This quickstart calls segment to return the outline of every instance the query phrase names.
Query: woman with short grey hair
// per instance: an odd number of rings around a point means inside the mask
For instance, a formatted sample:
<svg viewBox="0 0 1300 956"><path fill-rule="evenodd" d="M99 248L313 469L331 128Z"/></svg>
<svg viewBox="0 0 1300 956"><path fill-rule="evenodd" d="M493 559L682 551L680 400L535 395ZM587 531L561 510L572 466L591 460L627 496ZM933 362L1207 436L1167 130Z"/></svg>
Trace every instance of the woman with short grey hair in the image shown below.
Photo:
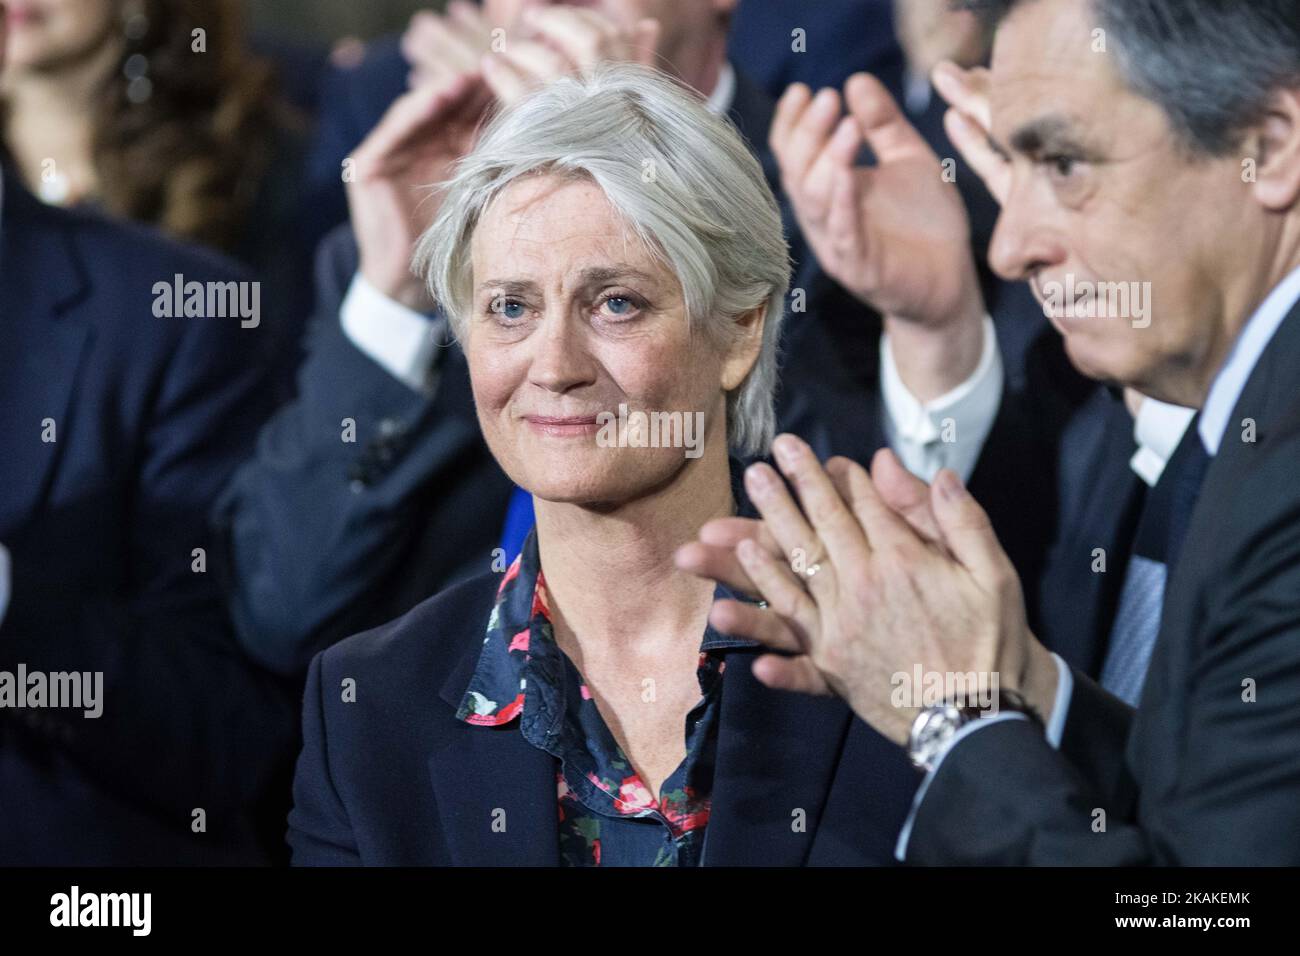
<svg viewBox="0 0 1300 956"><path fill-rule="evenodd" d="M610 65L584 79L567 77L553 83L492 123L449 185L439 215L416 249L416 265L462 341L473 310L470 237L493 200L519 179L541 175L594 182L629 229L680 282L688 321L717 345L735 337L737 318L762 307L761 346L752 372L727 398L731 447L739 455L765 454L774 432L773 396L777 372L776 346L790 272L779 209L758 163L729 122L709 112L692 91L649 69Z"/></svg>
<svg viewBox="0 0 1300 956"><path fill-rule="evenodd" d="M335 645L312 663L289 837L296 863L654 865L700 865L712 817L727 833L710 844L723 861L773 820L785 834L792 812L780 802L755 803L748 774L764 765L764 787L783 780L780 760L804 756L801 739L817 722L794 717L748 674L751 642L729 638L709 624L714 599L731 594L674 567L674 553L710 521L738 510L731 457L765 453L773 433L777 338L790 269L778 206L737 129L668 77L643 68L613 65L586 77L560 79L508 109L489 125L443 189L437 217L418 245L416 264L467 357L478 420L490 450L511 480L533 496L537 522L517 559L428 600L394 623ZM354 679L359 707L335 702L334 686ZM801 767L788 762L784 772L802 782Z"/></svg>

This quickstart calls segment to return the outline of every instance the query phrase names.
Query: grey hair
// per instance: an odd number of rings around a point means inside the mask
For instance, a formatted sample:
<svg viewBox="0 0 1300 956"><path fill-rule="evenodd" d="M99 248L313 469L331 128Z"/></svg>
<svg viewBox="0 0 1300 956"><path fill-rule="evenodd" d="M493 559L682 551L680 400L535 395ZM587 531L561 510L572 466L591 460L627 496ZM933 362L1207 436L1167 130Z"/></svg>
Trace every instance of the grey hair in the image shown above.
<svg viewBox="0 0 1300 956"><path fill-rule="evenodd" d="M774 435L779 333L791 268L780 211L759 164L733 125L709 111L696 93L663 74L641 66L605 65L584 76L561 78L530 94L494 118L447 183L439 214L417 244L413 266L449 319L453 332L461 341L473 306L470 238L492 201L516 180L540 173L592 180L647 249L674 272L682 287L689 324L701 327L717 343L737 334L736 320L744 314L765 307L760 353L744 381L727 395L728 445L740 457L766 453Z"/></svg>
<svg viewBox="0 0 1300 956"><path fill-rule="evenodd" d="M1270 97L1279 89L1300 86L1300 1L1288 0L1089 0L1102 26L1116 45L1123 78L1133 91L1163 108L1182 146L1192 155L1224 156L1239 148L1241 134L1267 115ZM955 0L955 7L974 9L994 24L1024 0Z"/></svg>

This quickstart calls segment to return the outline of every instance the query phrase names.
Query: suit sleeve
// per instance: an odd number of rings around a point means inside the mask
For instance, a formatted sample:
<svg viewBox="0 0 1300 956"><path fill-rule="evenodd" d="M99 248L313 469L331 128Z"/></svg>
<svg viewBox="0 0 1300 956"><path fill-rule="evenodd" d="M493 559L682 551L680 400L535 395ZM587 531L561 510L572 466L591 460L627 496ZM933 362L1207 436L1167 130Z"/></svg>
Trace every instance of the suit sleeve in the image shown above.
<svg viewBox="0 0 1300 956"><path fill-rule="evenodd" d="M909 862L1077 865L1295 865L1300 862L1300 747L1300 507L1294 495L1279 495L1300 454L1299 431L1246 472L1234 501L1216 502L1227 514L1216 543L1222 556L1183 554L1182 562L1207 559L1224 573L1206 575L1192 613L1184 615L1192 634L1162 631L1152 663L1153 674L1166 653L1195 654L1189 686L1161 687L1161 693L1186 695L1186 719L1182 727L1143 725L1139 710L1129 751L1137 781L1152 780L1151 792L1139 795L1134 812L1126 813L1124 804L1109 806L1091 781L1029 726L994 726L962 742L940 768L919 811L909 847ZM1107 809L1104 831L1096 829L1097 809Z"/></svg>
<svg viewBox="0 0 1300 956"><path fill-rule="evenodd" d="M315 653L348 635L382 622L373 618L385 587L406 577L401 568L418 566L411 553L423 523L435 511L432 489L443 484L442 501L482 446L461 363L443 378L434 397L409 388L357 348L343 332L338 313L342 291L355 269L355 247L349 235L337 234L323 245L320 259L321 311L313 325L308 356L298 375L298 395L262 428L254 455L237 472L217 504L215 517L237 630L246 651L265 666L283 675L301 675ZM435 588L426 580L426 589L403 607L391 607L389 617L404 611ZM494 496L483 488L479 507L490 508Z"/></svg>
<svg viewBox="0 0 1300 956"><path fill-rule="evenodd" d="M293 785L293 807L289 815L287 840L292 850L291 864L295 866L344 866L362 864L346 809L335 787L331 774L326 725L325 692L322 685L325 670L322 653L314 658L309 666L302 717L303 747L298 760Z"/></svg>
<svg viewBox="0 0 1300 956"><path fill-rule="evenodd" d="M1124 756L1135 711L1122 701L1105 691L1082 671L1075 667L1072 671L1073 689L1059 750L1083 776L1096 791L1107 796L1109 805L1126 816L1133 812L1133 785Z"/></svg>

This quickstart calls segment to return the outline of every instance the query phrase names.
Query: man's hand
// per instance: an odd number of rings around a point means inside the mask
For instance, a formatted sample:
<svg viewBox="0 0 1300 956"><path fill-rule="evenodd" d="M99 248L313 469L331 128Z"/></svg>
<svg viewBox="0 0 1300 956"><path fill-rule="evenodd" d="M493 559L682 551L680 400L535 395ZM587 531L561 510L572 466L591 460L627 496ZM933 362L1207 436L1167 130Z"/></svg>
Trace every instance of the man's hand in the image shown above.
<svg viewBox="0 0 1300 956"><path fill-rule="evenodd" d="M969 222L959 193L951 182L945 182L940 160L906 119L881 83L867 74L855 74L844 87L849 113L842 117L840 96L828 88L813 96L804 84L791 85L778 104L769 141L781 167L783 187L791 200L803 232L824 269L854 295L883 314L930 326L942 326L973 317L978 320L984 312L969 242ZM864 141L878 157L876 167L854 166Z"/></svg>
<svg viewBox="0 0 1300 956"><path fill-rule="evenodd" d="M838 457L822 468L806 444L792 436L781 436L774 446L781 469L797 490L802 512L771 467L756 464L746 474L746 490L762 514L766 534L745 535L734 521L725 528L734 542L734 562L723 553L728 536L714 522L700 544L681 549L678 565L763 597L766 609L727 600L716 604L709 621L721 631L755 639L789 656L766 655L754 663L755 676L770 687L843 696L857 714L890 739L904 744L920 701L894 706L895 674L912 675L918 663L924 673L997 673L1000 688L1020 691L1046 717L1055 701L1055 662L1028 631L1019 583L983 512L952 472L942 472L931 489L907 473L888 451L876 456L876 481L855 463Z"/></svg>
<svg viewBox="0 0 1300 956"><path fill-rule="evenodd" d="M532 90L562 75L589 71L601 62L632 62L647 66L655 66L660 29L658 20L642 19L627 27L622 26L595 10L565 6L528 7L523 13L521 35L508 37L504 48L483 55L480 64L485 78L499 102L508 105Z"/></svg>
<svg viewBox="0 0 1300 956"><path fill-rule="evenodd" d="M1010 186L1010 166L1006 159L994 149L990 140L991 114L988 91L989 73L985 67L963 69L950 62L938 64L932 75L932 84L952 107L945 113L944 124L949 138L970 166L984 182L990 193L1000 206L1004 205Z"/></svg>
<svg viewBox="0 0 1300 956"><path fill-rule="evenodd" d="M802 83L791 86L779 102L769 141L781 167L783 187L793 204L801 229L823 269L856 297L884 315L897 367L904 382L919 401L929 401L955 388L976 370L982 350L984 305L969 237L969 222L962 198L933 151L907 120L882 84L867 74L855 74L844 87L849 113L841 117L840 96L828 88L814 96ZM876 167L856 166L855 161L865 142L875 152Z"/></svg>
<svg viewBox="0 0 1300 956"><path fill-rule="evenodd" d="M428 187L447 179L454 163L469 151L492 96L479 75L461 74L443 83L421 86L399 97L351 157L353 168L347 191L351 220L358 241L361 274L383 294L414 309L430 310L432 304L422 282L411 273L410 264L415 242L435 216L441 201Z"/></svg>
<svg viewBox="0 0 1300 956"><path fill-rule="evenodd" d="M445 84L458 75L478 72L480 59L489 51L492 40L491 27L478 5L464 0L453 0L447 6L445 16L424 9L414 14L401 40L401 52L411 68L407 82L411 88L434 84Z"/></svg>

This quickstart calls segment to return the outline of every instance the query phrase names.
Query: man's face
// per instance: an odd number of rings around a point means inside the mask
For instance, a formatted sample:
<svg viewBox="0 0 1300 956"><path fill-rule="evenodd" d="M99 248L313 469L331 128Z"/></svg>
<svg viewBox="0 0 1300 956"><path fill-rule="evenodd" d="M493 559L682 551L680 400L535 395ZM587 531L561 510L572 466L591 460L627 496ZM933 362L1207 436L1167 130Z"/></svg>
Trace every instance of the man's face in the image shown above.
<svg viewBox="0 0 1300 956"><path fill-rule="evenodd" d="M989 251L992 265L1005 278L1030 280L1076 365L1089 376L1126 384L1166 400L1199 405L1241 318L1232 314L1234 281L1258 254L1259 212L1243 182L1241 158L1191 159L1179 148L1165 112L1125 87L1113 42L1101 32L1087 0L1032 0L1015 8L998 30L992 61L992 139L1012 160L1012 184ZM1091 306L1082 300L1090 289L1097 294Z"/></svg>

